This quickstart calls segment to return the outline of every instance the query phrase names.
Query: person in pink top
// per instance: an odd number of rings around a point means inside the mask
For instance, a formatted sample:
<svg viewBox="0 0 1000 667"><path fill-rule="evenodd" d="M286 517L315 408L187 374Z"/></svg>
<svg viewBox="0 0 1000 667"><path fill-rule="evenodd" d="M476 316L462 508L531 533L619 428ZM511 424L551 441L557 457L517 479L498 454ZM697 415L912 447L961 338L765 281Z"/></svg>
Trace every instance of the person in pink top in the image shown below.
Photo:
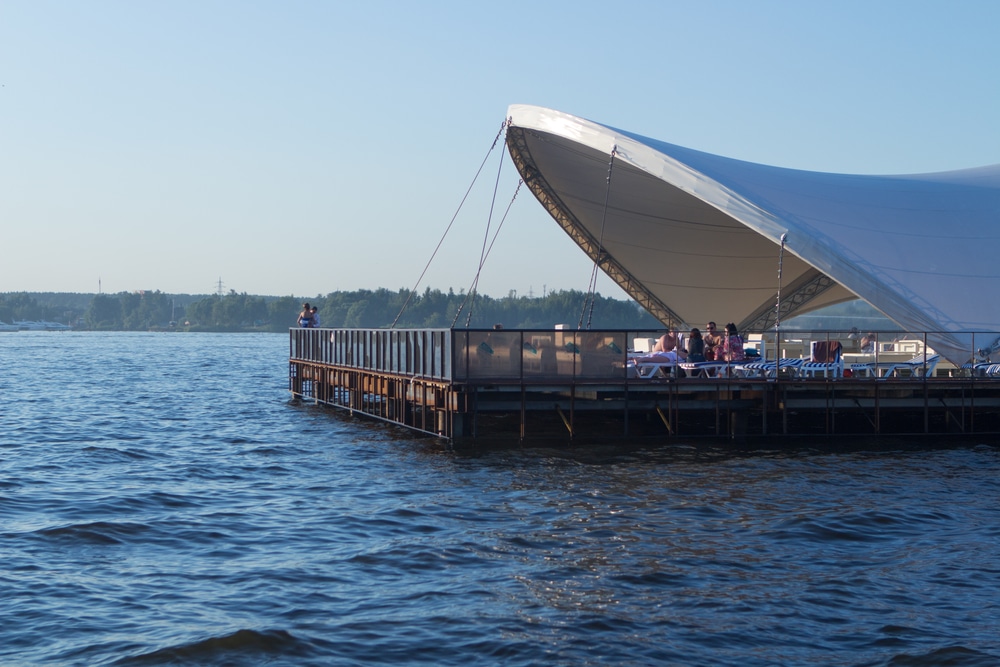
<svg viewBox="0 0 1000 667"><path fill-rule="evenodd" d="M718 360L730 362L741 362L746 360L742 337L739 334L735 323L728 323L725 328L725 334L722 341L721 350L718 350L716 356ZM717 354L721 351L721 356Z"/></svg>

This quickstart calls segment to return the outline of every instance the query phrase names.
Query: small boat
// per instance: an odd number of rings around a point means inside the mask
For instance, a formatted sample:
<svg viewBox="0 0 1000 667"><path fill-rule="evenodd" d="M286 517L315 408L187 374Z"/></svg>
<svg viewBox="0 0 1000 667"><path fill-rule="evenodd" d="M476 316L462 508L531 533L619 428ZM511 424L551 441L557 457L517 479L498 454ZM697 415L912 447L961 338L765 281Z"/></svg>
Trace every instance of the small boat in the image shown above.
<svg viewBox="0 0 1000 667"><path fill-rule="evenodd" d="M33 321L24 320L20 321L14 321L14 325L20 330L35 331L67 331L73 329L68 325L51 321Z"/></svg>
<svg viewBox="0 0 1000 667"><path fill-rule="evenodd" d="M20 327L16 325L12 324L8 324L0 321L0 332L10 332L19 331Z"/></svg>
<svg viewBox="0 0 1000 667"><path fill-rule="evenodd" d="M40 321L46 331L69 331L73 328L71 326L59 322L49 321Z"/></svg>

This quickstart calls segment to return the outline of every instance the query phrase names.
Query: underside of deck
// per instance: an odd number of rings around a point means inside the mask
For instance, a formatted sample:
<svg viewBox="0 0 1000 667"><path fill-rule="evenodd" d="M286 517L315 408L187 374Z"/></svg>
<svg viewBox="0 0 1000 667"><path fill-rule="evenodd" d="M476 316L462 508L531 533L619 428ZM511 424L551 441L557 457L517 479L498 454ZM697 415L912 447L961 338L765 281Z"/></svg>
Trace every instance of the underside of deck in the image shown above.
<svg viewBox="0 0 1000 667"><path fill-rule="evenodd" d="M737 442L795 440L957 438L981 442L1000 442L1000 382L991 378L871 379L830 378L814 379L773 378L752 380L679 378L643 380L542 382L525 380L453 381L294 359L290 361L289 388L294 397L399 425L427 435L444 438L458 446L550 444L658 444L707 440Z"/></svg>

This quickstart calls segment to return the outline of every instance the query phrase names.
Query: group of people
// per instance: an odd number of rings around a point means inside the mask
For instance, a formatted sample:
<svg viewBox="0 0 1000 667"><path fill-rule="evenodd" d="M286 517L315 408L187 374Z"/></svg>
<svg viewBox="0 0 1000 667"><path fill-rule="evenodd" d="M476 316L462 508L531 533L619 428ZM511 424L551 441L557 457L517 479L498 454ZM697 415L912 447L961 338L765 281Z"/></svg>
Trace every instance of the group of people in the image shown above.
<svg viewBox="0 0 1000 667"><path fill-rule="evenodd" d="M320 327L320 318L317 307L312 306L308 303L304 303L303 308L298 317L297 321L300 328L316 328Z"/></svg>
<svg viewBox="0 0 1000 667"><path fill-rule="evenodd" d="M676 330L670 330L654 344L650 354L660 355L676 362L695 362L714 361L741 362L746 360L743 341L734 322L726 324L723 332L718 332L716 322L709 321L704 334L697 328L692 328L687 338L686 348L678 345L679 335Z"/></svg>

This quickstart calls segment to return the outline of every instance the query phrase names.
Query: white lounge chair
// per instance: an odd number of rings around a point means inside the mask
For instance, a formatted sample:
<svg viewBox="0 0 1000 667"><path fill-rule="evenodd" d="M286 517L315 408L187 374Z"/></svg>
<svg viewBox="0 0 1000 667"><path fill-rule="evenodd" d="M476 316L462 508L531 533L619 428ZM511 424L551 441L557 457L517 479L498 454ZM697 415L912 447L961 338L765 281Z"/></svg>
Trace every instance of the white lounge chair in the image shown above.
<svg viewBox="0 0 1000 667"><path fill-rule="evenodd" d="M722 361L705 361L703 362L688 362L679 364L679 367L690 377L713 378L724 376L728 367L734 367L730 363Z"/></svg>
<svg viewBox="0 0 1000 667"><path fill-rule="evenodd" d="M652 354L630 358L628 362L628 368L634 368L634 372L627 372L628 377L648 379L656 377L669 377L674 374L674 369L677 369L678 364L674 355L670 353L654 353Z"/></svg>
<svg viewBox="0 0 1000 667"><path fill-rule="evenodd" d="M904 378L932 378L941 356L919 354L908 360L904 361L852 364L851 369L853 374L859 377Z"/></svg>

